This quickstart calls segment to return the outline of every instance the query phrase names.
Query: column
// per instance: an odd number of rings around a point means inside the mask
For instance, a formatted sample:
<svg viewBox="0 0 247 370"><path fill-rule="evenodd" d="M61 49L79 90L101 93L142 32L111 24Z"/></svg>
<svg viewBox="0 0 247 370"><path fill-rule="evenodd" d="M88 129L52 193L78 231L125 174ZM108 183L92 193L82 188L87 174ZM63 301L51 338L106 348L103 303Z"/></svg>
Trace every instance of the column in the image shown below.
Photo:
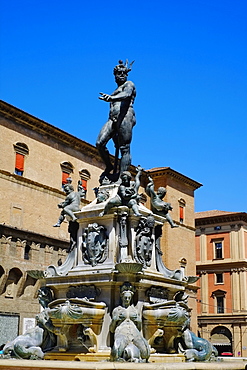
<svg viewBox="0 0 247 370"><path fill-rule="evenodd" d="M40 259L40 244L35 244L33 241L30 247L30 253L29 251L30 256L30 260L34 263L38 263L41 262Z"/></svg>
<svg viewBox="0 0 247 370"><path fill-rule="evenodd" d="M26 245L26 241L25 240L21 241L18 237L17 239L16 244L16 258L19 260L23 260L24 258L24 254Z"/></svg>
<svg viewBox="0 0 247 370"><path fill-rule="evenodd" d="M52 263L53 247L51 246L46 245L45 248L45 265L48 266Z"/></svg>

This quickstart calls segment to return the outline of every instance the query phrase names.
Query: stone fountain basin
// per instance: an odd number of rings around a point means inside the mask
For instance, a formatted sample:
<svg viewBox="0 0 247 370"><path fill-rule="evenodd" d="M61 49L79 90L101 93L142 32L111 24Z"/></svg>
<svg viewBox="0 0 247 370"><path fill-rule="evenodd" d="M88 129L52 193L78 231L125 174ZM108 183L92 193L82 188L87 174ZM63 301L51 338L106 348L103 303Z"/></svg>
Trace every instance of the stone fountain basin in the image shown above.
<svg viewBox="0 0 247 370"><path fill-rule="evenodd" d="M106 305L104 302L94 302L84 298L79 298L65 299L61 298L54 301L49 304L49 309L48 314L54 326L59 326L77 324L82 324L85 326L90 326L95 325L96 332L99 330L102 324L105 313L105 309Z"/></svg>
<svg viewBox="0 0 247 370"><path fill-rule="evenodd" d="M144 325L148 323L155 324L159 326L174 326L183 325L188 318L188 308L186 304L180 303L180 304L173 300L165 302L154 304L145 304L143 309Z"/></svg>

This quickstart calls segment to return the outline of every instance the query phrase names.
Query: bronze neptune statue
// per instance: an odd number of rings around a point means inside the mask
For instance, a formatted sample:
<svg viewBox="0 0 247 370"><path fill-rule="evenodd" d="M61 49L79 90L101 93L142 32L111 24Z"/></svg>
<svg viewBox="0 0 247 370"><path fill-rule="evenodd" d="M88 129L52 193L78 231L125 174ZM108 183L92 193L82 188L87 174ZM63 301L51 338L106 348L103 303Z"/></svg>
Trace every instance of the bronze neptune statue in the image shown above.
<svg viewBox="0 0 247 370"><path fill-rule="evenodd" d="M96 145L100 155L106 166L105 170L101 176L101 180L105 177L111 180L116 178L111 172L116 174L118 171L118 156L120 150L121 158L119 172L121 173L128 170L131 163L130 149L130 145L132 137L132 131L133 127L136 123L135 113L133 108L133 104L136 96L136 91L134 83L127 80L128 73L131 69L133 62L129 65L127 60L125 64L120 60L118 65L114 69L115 80L118 86L116 90L110 95L101 92L99 99L110 102L110 111L108 120L102 128L97 139ZM106 146L110 139L112 139L116 149L114 167L111 162L108 150Z"/></svg>

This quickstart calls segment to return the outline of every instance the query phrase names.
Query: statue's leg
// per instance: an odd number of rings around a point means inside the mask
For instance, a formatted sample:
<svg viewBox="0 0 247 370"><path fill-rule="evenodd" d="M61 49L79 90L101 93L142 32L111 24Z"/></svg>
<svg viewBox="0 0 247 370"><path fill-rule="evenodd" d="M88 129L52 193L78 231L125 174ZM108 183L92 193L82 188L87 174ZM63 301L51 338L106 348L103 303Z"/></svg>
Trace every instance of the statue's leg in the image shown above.
<svg viewBox="0 0 247 370"><path fill-rule="evenodd" d="M99 134L96 142L96 146L100 155L106 166L105 172L109 173L113 168L113 166L110 160L109 152L107 148L106 149L106 145L113 135L113 122L109 119L102 128Z"/></svg>
<svg viewBox="0 0 247 370"><path fill-rule="evenodd" d="M115 339L114 344L111 351L111 360L113 361L117 361L122 358L123 358L123 354L124 350L128 344L128 340L127 340L126 336L122 335L120 335L116 338Z"/></svg>
<svg viewBox="0 0 247 370"><path fill-rule="evenodd" d="M142 216L139 211L138 205L136 201L137 200L132 199L134 200L130 200L128 205L131 207L136 217L137 216Z"/></svg>
<svg viewBox="0 0 247 370"><path fill-rule="evenodd" d="M132 138L132 129L135 124L135 117L132 113L128 113L123 120L119 126L118 132L119 148L121 153L120 174L121 172L129 170L129 167L131 163L130 146L130 145Z"/></svg>
<svg viewBox="0 0 247 370"><path fill-rule="evenodd" d="M120 198L117 194L116 196L109 200L107 204L106 204L104 209L103 214L107 214L110 209L114 207L120 206L122 203Z"/></svg>
<svg viewBox="0 0 247 370"><path fill-rule="evenodd" d="M165 217L171 226L172 228L177 227L179 226L175 224L172 219L169 213L168 212L165 216Z"/></svg>
<svg viewBox="0 0 247 370"><path fill-rule="evenodd" d="M150 347L148 343L144 338L140 336L140 337L134 339L133 343L140 351L140 357L143 359L148 360L148 359L150 356Z"/></svg>
<svg viewBox="0 0 247 370"><path fill-rule="evenodd" d="M130 144L120 145L121 160L120 165L120 173L124 172L125 171L129 170L129 169L131 162L130 148Z"/></svg>
<svg viewBox="0 0 247 370"><path fill-rule="evenodd" d="M62 210L57 223L54 225L52 226L55 227L60 227L61 223L63 222L65 218L64 214L64 210Z"/></svg>
<svg viewBox="0 0 247 370"><path fill-rule="evenodd" d="M64 207L64 210L63 210L65 214L67 214L70 218L71 216L72 221L76 221L77 218L75 216L73 212L70 208L70 206L68 206Z"/></svg>

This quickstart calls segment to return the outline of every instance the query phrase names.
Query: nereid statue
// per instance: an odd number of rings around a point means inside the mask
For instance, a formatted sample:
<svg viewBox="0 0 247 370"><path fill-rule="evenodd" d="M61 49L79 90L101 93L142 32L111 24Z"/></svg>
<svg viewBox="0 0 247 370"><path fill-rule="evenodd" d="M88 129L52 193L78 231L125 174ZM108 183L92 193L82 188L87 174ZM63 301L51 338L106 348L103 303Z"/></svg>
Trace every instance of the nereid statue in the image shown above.
<svg viewBox="0 0 247 370"><path fill-rule="evenodd" d="M121 289L121 294L122 305L115 308L112 313L112 320L110 326L110 332L114 333L114 344L111 351L111 361L117 361L142 362L147 362L150 355L150 347L148 343L141 333L142 318L138 312L131 303L133 295L134 294L132 285L129 283L124 283Z"/></svg>
<svg viewBox="0 0 247 370"><path fill-rule="evenodd" d="M134 83L127 80L128 73L131 69L133 62L129 65L127 60L125 64L120 60L118 65L114 69L115 80L118 86L116 90L110 95L103 93L101 93L100 99L110 103L110 111L108 120L100 131L96 144L100 155L106 166L105 170L101 176L101 180L105 177L112 178L110 173L112 169L115 174L118 169L118 161L119 149L121 154L120 170L120 174L124 171L128 170L131 162L130 149L130 145L132 137L132 130L136 122L135 113L133 108L133 104L136 96L136 91ZM107 143L112 138L116 149L114 167L111 162L109 153L106 147Z"/></svg>

